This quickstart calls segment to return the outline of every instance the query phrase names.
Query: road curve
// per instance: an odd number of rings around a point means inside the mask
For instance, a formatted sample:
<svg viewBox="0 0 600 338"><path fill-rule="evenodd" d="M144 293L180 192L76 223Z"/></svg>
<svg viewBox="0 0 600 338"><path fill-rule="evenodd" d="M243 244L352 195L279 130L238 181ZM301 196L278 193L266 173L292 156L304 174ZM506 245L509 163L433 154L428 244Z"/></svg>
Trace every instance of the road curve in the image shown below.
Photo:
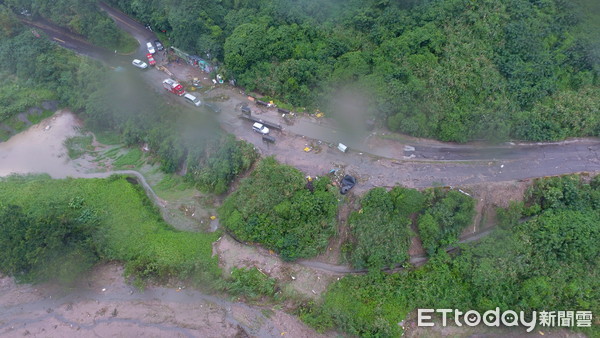
<svg viewBox="0 0 600 338"><path fill-rule="evenodd" d="M286 132L334 144L343 142L356 152L374 155L382 158L414 162L422 161L435 163L440 162L446 163L470 161L503 161L507 162L520 161L532 165L537 162L539 168L563 167L558 170L550 170L546 173L541 170L532 170L535 174L528 177L552 175L571 172L592 171L600 171L600 138L580 138L557 142L507 142L503 144L470 143L466 144L447 143L426 139L420 139L394 134L402 140L403 150L398 151L398 147L372 146L372 139L385 136L360 132L345 132L332 120L315 120L299 117L294 124L285 127ZM63 40L62 46L114 66L124 66L131 62L132 56L118 55L94 46L81 37L47 21L37 22L21 20L27 24L44 30L53 41ZM146 53L145 42L156 40L156 35L141 24L118 10L102 2L98 6L113 19L117 25L138 40L140 47L134 56L143 59ZM519 179L524 177L513 177Z"/></svg>

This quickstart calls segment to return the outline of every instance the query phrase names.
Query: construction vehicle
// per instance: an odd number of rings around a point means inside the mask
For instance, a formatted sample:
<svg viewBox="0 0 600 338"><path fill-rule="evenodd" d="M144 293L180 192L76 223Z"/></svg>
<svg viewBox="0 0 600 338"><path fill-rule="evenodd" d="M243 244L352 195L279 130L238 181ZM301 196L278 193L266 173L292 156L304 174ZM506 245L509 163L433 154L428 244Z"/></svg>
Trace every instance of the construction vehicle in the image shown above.
<svg viewBox="0 0 600 338"><path fill-rule="evenodd" d="M183 96L185 93L185 91L182 85L181 85L176 81L172 79L165 79L163 82L163 87L170 92L171 92L179 96Z"/></svg>

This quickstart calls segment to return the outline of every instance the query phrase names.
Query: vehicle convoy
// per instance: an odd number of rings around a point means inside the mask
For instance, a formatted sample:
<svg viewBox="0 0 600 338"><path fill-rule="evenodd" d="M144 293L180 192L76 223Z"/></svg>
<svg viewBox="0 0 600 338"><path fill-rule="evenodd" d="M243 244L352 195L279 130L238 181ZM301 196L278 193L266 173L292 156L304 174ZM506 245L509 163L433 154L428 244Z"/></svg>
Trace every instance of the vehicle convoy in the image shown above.
<svg viewBox="0 0 600 338"><path fill-rule="evenodd" d="M185 93L183 86L176 81L172 79L165 79L163 82L163 87L170 92L175 94L179 96L183 96Z"/></svg>

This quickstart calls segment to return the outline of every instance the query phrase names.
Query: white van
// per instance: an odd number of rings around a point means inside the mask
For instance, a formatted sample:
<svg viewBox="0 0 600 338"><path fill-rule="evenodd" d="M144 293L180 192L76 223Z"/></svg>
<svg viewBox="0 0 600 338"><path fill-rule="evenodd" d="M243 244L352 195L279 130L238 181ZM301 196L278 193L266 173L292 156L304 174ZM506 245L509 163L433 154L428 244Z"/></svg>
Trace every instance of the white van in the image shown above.
<svg viewBox="0 0 600 338"><path fill-rule="evenodd" d="M147 42L147 49L150 54L154 54L156 52L154 48L154 47L151 42Z"/></svg>
<svg viewBox="0 0 600 338"><path fill-rule="evenodd" d="M184 95L184 99L188 102L193 104L196 106L200 106L201 104L201 100L192 95L188 93L185 94Z"/></svg>

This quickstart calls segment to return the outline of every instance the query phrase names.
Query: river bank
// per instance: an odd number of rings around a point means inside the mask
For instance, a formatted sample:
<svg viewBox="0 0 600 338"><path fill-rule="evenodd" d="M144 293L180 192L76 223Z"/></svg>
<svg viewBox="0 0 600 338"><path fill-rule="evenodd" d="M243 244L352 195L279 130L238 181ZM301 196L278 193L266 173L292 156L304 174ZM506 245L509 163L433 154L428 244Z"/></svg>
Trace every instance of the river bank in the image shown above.
<svg viewBox="0 0 600 338"><path fill-rule="evenodd" d="M111 262L97 265L92 271L82 276L76 285L68 288L54 284L17 285L12 277L0 276L0 336L20 336L27 335L44 337L53 336L62 337L87 335L110 336L135 336L139 335L185 337L246 337L250 336L269 337L279 336L283 333L296 337L314 337L316 333L291 315L270 306L253 306L208 295L196 290L186 289L183 285L166 287L151 285L142 291L135 288L123 276L122 264ZM80 135L81 122L70 111L59 111L53 116L0 144L0 176L15 174L45 173L54 178L78 177L87 178L107 176L111 173L93 173L96 164L85 157L74 161L69 159L63 143L66 138ZM150 198L160 201L157 197L149 193ZM138 177L139 182L145 182L142 177Z"/></svg>

